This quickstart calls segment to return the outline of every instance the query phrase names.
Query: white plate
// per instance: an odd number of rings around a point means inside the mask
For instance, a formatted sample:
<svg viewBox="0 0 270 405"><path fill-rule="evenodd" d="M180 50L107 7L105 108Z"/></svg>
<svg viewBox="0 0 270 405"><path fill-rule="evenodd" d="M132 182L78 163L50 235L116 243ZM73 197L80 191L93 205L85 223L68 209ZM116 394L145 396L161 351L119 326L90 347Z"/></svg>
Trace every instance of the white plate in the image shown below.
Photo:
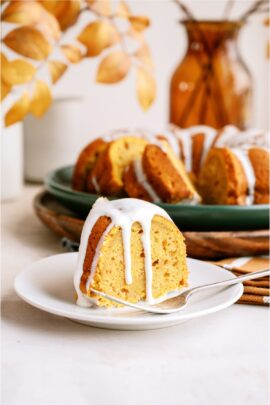
<svg viewBox="0 0 270 405"><path fill-rule="evenodd" d="M17 276L15 282L15 290L21 298L30 304L44 311L70 319L87 325L110 329L135 330L146 330L166 327L221 310L231 305L240 298L243 292L243 284L238 284L226 288L213 290L207 293L198 293L191 298L187 308L175 314L165 315L150 314L129 308L110 309L83 308L76 305L73 283L73 275L76 264L78 253L64 253L39 260ZM193 259L188 259L188 267L190 272L189 283L190 287L220 281L234 277L231 272L208 263Z"/></svg>

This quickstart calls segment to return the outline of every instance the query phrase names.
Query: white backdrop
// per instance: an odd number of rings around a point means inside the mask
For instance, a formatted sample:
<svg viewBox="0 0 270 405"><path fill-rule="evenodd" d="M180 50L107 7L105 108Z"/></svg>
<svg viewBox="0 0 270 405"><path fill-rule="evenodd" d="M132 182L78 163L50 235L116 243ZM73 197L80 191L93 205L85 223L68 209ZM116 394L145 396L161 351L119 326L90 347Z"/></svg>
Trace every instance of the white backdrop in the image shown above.
<svg viewBox="0 0 270 405"><path fill-rule="evenodd" d="M186 47L186 38L184 30L178 22L182 17L177 6L171 0L134 0L129 2L136 13L149 16L152 22L151 26L147 31L146 35L154 57L158 87L158 97L151 109L147 113L141 110L136 100L134 75L132 74L120 84L107 86L94 83L97 60L91 59L71 68L64 78L57 85L54 92L58 95L83 95L85 99L85 106L79 118L84 123L85 133L83 137L85 141L99 133L113 128L141 126L155 127L162 126L167 122L168 114L169 81L172 73L184 54ZM263 17L259 15L254 17L242 31L239 40L239 46L240 52L253 75L254 93L253 103L254 107L253 126L267 128L268 120L268 84L269 79L268 72L268 62L266 57L267 29L262 23ZM225 0L188 0L188 5L194 12L197 18L220 18L225 4ZM253 2L241 0L236 2L232 16L236 17ZM79 23L83 26L83 20Z"/></svg>

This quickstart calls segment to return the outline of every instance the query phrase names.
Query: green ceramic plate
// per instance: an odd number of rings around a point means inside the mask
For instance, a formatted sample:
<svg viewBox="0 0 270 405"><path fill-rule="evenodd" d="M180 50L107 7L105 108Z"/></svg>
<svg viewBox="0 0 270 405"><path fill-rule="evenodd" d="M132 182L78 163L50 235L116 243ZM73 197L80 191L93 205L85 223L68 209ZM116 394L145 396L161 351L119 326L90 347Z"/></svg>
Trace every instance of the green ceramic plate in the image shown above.
<svg viewBox="0 0 270 405"><path fill-rule="evenodd" d="M170 204L160 203L159 205L164 208L181 230L202 230L206 231L231 230L266 229L269 225L269 205L237 206L205 205L199 205L195 206L180 204ZM48 191L52 194L66 206L85 217L92 205L98 197L98 195L74 191L71 186L73 166L68 166L51 172L45 177L45 185Z"/></svg>

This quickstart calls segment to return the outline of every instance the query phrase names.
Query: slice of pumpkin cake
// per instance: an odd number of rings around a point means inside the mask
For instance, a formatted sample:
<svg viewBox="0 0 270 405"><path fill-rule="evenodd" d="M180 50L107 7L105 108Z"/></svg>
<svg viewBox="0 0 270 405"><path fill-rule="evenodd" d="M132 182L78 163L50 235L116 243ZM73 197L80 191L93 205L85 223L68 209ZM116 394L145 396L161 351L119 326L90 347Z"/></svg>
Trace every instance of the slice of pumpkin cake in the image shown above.
<svg viewBox="0 0 270 405"><path fill-rule="evenodd" d="M94 304L100 306L113 307L118 305L92 292L90 288L133 303L144 301L150 304L156 301L165 299L168 293L174 292L179 290L187 285L188 272L186 261L186 249L183 236L166 212L156 205L140 200L129 198L109 201L105 198L99 198L94 205L87 218L82 233L77 267L74 278L74 283L78 298L78 304L87 306Z"/></svg>
<svg viewBox="0 0 270 405"><path fill-rule="evenodd" d="M144 140L145 139L129 136L125 136L109 143L103 153L100 155L86 181L87 190L92 192L94 187L95 191L102 195L118 195L123 189L123 176L125 169L132 161L141 157L148 142Z"/></svg>
<svg viewBox="0 0 270 405"><path fill-rule="evenodd" d="M143 199L152 202L157 202L176 203L184 200L189 203L199 203L200 197L193 186L186 172L183 164L166 141L159 139L154 143L147 145L141 159L134 160L129 166L124 174L124 187L129 197Z"/></svg>

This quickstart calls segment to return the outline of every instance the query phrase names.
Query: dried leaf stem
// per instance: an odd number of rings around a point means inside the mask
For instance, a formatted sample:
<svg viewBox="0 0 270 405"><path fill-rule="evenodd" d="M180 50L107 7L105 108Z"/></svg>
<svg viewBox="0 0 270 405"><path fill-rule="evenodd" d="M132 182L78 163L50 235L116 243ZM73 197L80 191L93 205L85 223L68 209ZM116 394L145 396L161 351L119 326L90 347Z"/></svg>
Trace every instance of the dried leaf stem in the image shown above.
<svg viewBox="0 0 270 405"><path fill-rule="evenodd" d="M227 0L227 2L226 2L223 14L223 18L224 20L228 20L229 17L233 7L235 3L235 0Z"/></svg>
<svg viewBox="0 0 270 405"><path fill-rule="evenodd" d="M264 5L269 5L269 4L268 0L258 0L251 5L251 6L240 18L241 21L245 21L252 15L260 11Z"/></svg>
<svg viewBox="0 0 270 405"><path fill-rule="evenodd" d="M111 48L117 44L122 51L114 51L103 59L100 66L103 62L103 77L106 72L104 65L106 60L106 69L114 70L114 77L107 76L103 83L114 83L123 79L131 66L144 69L146 74L141 73L139 84L139 101L143 109L147 109L155 97L154 93L155 81L153 75L151 57L141 32L150 24L147 17L133 15L124 1L119 2L120 6L114 14L112 10L112 2L108 0L104 3L100 0L92 1L88 0L74 1L74 3L70 0L68 9L75 13L73 17L69 12L67 20L67 15L56 16L53 12L51 18L47 18L48 28L44 22L41 31L38 25L36 14L40 14L41 6L37 2L35 18L27 14L29 10L27 0L22 0L22 3L16 3L7 2L8 13L3 21L18 23L20 29L34 30L39 36L39 41L43 40L43 47L34 46L29 50L26 42L16 34L16 28L12 32L14 37L6 44L9 48L16 47L15 52L36 60L35 67L35 73L30 80L19 87L16 83L6 86L4 97L14 93L21 98L22 89L29 96L32 91L32 87L39 80L40 72L44 66L48 66L53 85L63 74L69 65L76 63L82 58L86 57L97 56L107 48ZM104 31L100 32L101 44L99 49L97 46L97 54L87 52L83 54L78 46L66 44L66 50L60 49L65 46L65 41L74 25L80 16L87 13L97 18L97 22L104 20L115 30L117 40L104 42ZM129 49L126 39L130 34L132 29L134 33L134 39L138 44L138 48L134 51ZM118 28L116 18L125 18L129 23L130 27L124 32ZM60 36L52 35L48 38L52 25L55 30L60 23ZM55 51L61 51L66 57L64 62L55 56ZM87 48L87 41L78 37L77 40ZM84 30L94 24L89 17L88 24ZM152 82L149 87L146 77ZM55 17L55 24L51 23ZM16 13L19 9L22 14ZM45 13L51 12L50 8ZM5 43L5 38L0 41ZM46 89L43 87L43 95ZM99 28L96 26L97 34Z"/></svg>
<svg viewBox="0 0 270 405"><path fill-rule="evenodd" d="M173 0L181 10L184 14L189 20L194 20L194 21L196 20L195 17L191 11L182 1L178 0Z"/></svg>

